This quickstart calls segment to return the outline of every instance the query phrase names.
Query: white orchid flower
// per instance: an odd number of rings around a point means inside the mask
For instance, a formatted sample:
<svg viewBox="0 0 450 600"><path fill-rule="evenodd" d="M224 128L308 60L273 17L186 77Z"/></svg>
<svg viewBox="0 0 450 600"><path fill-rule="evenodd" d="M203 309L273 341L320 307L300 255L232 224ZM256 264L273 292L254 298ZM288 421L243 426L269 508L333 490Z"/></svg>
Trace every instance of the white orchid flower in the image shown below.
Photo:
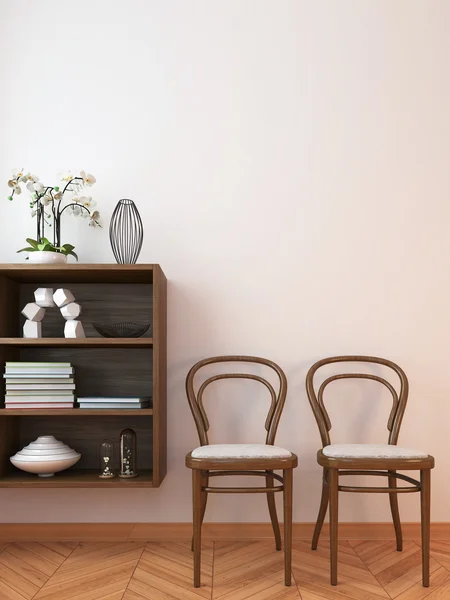
<svg viewBox="0 0 450 600"><path fill-rule="evenodd" d="M8 187L13 188L15 188L17 185L17 180L13 179L9 179L11 180L8 180Z"/></svg>
<svg viewBox="0 0 450 600"><path fill-rule="evenodd" d="M85 171L81 171L80 174L81 179L82 177L83 183L84 185L91 186L96 182L96 178L91 174L86 174Z"/></svg>
<svg viewBox="0 0 450 600"><path fill-rule="evenodd" d="M37 182L39 181L39 177L36 176L31 174L29 171L28 173L24 174L20 177L20 181L24 183L31 182Z"/></svg>
<svg viewBox="0 0 450 600"><path fill-rule="evenodd" d="M53 197L55 201L58 201L62 199L63 198L63 194L61 190L57 190L59 191L53 191Z"/></svg>
<svg viewBox="0 0 450 600"><path fill-rule="evenodd" d="M44 189L44 185L38 181L34 181L30 180L27 184L26 186L28 191L32 194L34 194L34 192L41 193Z"/></svg>
<svg viewBox="0 0 450 600"><path fill-rule="evenodd" d="M40 202L43 206L47 206L52 203L52 198L50 193L46 193L40 200Z"/></svg>
<svg viewBox="0 0 450 600"><path fill-rule="evenodd" d="M70 172L66 172L59 175L61 181L68 182L72 179L73 179L74 175Z"/></svg>
<svg viewBox="0 0 450 600"><path fill-rule="evenodd" d="M80 216L82 213L82 207L76 204L73 206L69 207L69 210L72 215L76 216Z"/></svg>
<svg viewBox="0 0 450 600"><path fill-rule="evenodd" d="M100 217L100 213L98 211L94 211L90 216L89 226L95 227L99 226L99 225L98 221Z"/></svg>
<svg viewBox="0 0 450 600"><path fill-rule="evenodd" d="M17 194L21 194L22 192L22 190L19 184L17 184L14 188L14 192Z"/></svg>
<svg viewBox="0 0 450 600"><path fill-rule="evenodd" d="M92 197L88 196L87 197L83 196L78 199L77 202L81 204L85 207L89 209L91 209L96 206L96 203L93 199L92 201Z"/></svg>
<svg viewBox="0 0 450 600"><path fill-rule="evenodd" d="M19 180L24 174L24 170L23 168L21 169L14 169L12 175L15 180Z"/></svg>

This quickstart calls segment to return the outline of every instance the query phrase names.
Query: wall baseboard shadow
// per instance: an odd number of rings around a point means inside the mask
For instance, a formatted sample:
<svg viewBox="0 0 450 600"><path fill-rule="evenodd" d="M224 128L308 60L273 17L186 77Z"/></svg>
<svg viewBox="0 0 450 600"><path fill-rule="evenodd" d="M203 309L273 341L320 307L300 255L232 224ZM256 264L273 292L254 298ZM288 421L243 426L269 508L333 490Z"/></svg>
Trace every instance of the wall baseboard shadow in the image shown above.
<svg viewBox="0 0 450 600"><path fill-rule="evenodd" d="M20 523L0 523L0 542L29 541L158 541L170 540L190 540L193 526L189 523ZM203 540L271 539L273 536L271 523L212 523L204 522L202 533ZM395 536L392 523L340 523L339 528L339 539L344 540L356 539L367 540L394 540ZM293 523L293 539L310 541L313 533L314 523ZM431 539L436 540L450 540L450 522L431 523ZM420 523L404 523L402 527L404 540L421 540ZM324 524L323 537L328 538L328 525Z"/></svg>

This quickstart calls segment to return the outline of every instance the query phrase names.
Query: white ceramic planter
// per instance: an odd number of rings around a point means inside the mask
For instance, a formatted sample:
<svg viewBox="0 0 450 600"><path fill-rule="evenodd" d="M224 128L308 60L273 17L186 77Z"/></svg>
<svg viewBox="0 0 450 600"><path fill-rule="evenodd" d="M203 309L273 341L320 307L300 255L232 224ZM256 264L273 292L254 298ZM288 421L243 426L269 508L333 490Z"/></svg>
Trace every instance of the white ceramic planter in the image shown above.
<svg viewBox="0 0 450 600"><path fill-rule="evenodd" d="M29 252L29 262L35 264L63 264L67 263L67 257L63 254L58 252L42 251L38 251L34 252Z"/></svg>
<svg viewBox="0 0 450 600"><path fill-rule="evenodd" d="M16 467L27 472L36 474L42 477L51 477L55 473L69 468L78 462L82 455L70 448L62 442L57 440L52 436L41 436L34 442L25 447L10 459L11 463Z"/></svg>

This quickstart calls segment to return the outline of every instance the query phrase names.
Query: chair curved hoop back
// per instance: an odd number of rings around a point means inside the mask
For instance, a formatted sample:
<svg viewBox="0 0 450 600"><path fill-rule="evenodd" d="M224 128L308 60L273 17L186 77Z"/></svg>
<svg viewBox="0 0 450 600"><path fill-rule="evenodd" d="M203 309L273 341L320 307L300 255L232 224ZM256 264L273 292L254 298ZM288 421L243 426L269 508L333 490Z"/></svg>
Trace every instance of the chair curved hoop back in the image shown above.
<svg viewBox="0 0 450 600"><path fill-rule="evenodd" d="M186 381L186 392L197 429L201 445L209 445L208 432L210 427L203 402L203 394L207 386L216 381L227 379L248 379L260 382L268 389L271 397L271 403L265 423L266 434L266 444L273 445L280 418L285 402L287 390L287 380L283 371L276 363L260 357L231 355L207 358L196 363L189 371ZM208 365L226 362L242 362L263 365L269 367L277 374L279 383L277 392L268 380L260 376L249 373L233 373L219 374L205 379L195 394L194 387L194 378L200 369Z"/></svg>
<svg viewBox="0 0 450 600"><path fill-rule="evenodd" d="M393 404L387 424L389 435L388 443L393 445L397 444L400 428L407 402L409 386L407 377L403 370L395 363L386 359L368 356L338 356L323 359L315 363L309 370L306 377L306 390L320 433L323 447L330 444L330 438L331 422L323 401L324 390L333 381L344 379L366 379L376 381L384 385L391 392L393 399ZM314 377L317 371L323 366L343 362L358 362L378 364L389 368L395 372L400 381L400 389L398 394L390 382L383 378L373 374L357 373L346 373L334 375L325 379L319 388L317 394L314 384Z"/></svg>

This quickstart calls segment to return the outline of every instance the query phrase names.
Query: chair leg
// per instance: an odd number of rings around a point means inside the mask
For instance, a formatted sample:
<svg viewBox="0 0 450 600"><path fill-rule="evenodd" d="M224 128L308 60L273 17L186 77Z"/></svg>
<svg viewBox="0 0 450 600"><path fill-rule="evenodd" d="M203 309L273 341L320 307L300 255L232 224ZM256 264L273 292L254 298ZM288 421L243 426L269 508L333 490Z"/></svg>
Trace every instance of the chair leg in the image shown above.
<svg viewBox="0 0 450 600"><path fill-rule="evenodd" d="M284 511L284 543L285 565L285 586L291 586L292 554L292 514L293 492L293 469L283 469L283 483L284 491L283 489Z"/></svg>
<svg viewBox="0 0 450 600"><path fill-rule="evenodd" d="M328 478L330 498L329 502L330 506L329 516L330 518L330 552L331 574L330 581L333 586L337 585L338 548L338 498L339 492L338 488L339 482L339 473L337 469L329 469L329 474Z"/></svg>
<svg viewBox="0 0 450 600"><path fill-rule="evenodd" d="M430 504L431 488L430 484L431 480L431 469L427 469L420 472L421 488L421 521L422 543L422 563L423 587L429 587L430 569Z"/></svg>
<svg viewBox="0 0 450 600"><path fill-rule="evenodd" d="M275 538L276 550L279 551L281 550L281 537L279 524L277 514L275 499L275 492L267 492L267 498L268 506L274 534ZM274 487L274 479L271 475L272 471L266 471L266 487Z"/></svg>
<svg viewBox="0 0 450 600"><path fill-rule="evenodd" d="M390 505L393 522L396 536L396 541L397 551L403 551L403 546L402 531L400 518L398 504L398 493L390 493L389 496ZM391 488L397 487L397 478L393 475L397 472L394 471L389 473L388 481Z"/></svg>
<svg viewBox="0 0 450 600"><path fill-rule="evenodd" d="M192 472L193 494L193 541L194 563L194 587L200 587L201 546L201 536L202 502L202 471L193 468Z"/></svg>
<svg viewBox="0 0 450 600"><path fill-rule="evenodd" d="M316 550L317 548L321 532L324 521L328 507L329 501L329 488L327 480L327 469L323 468L323 480L321 501L317 520L316 525L314 531L312 542L312 550Z"/></svg>
<svg viewBox="0 0 450 600"><path fill-rule="evenodd" d="M208 493L203 491L203 488L202 491L202 502L201 521L201 525L203 522L207 503ZM209 482L208 471L202 471L202 487L207 487ZM195 550L194 549L194 539L192 536L191 547L191 551Z"/></svg>

